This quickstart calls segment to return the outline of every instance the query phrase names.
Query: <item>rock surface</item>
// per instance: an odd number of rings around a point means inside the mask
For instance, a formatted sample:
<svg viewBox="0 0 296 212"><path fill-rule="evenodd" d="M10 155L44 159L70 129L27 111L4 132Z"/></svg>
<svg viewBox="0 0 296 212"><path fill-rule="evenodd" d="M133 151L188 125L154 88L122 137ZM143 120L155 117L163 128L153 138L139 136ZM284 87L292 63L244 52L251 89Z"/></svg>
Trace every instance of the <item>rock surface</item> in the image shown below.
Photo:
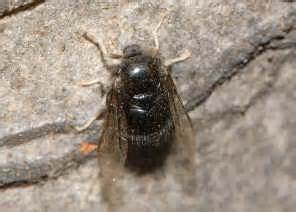
<svg viewBox="0 0 296 212"><path fill-rule="evenodd" d="M83 33L87 32L103 42L109 51L115 51L132 42L148 46L153 44L152 32L164 13L169 14L159 32L159 37L162 54L167 58L173 58L185 49L191 49L192 59L174 66L173 75L180 94L193 121L197 133L196 142L195 173L187 172L195 178L190 188L180 188L168 172L162 177L152 175L139 178L127 174L118 180L123 190L123 195L117 206L121 211L261 211L294 211L296 204L296 142L294 137L296 128L296 26L296 3L277 0L253 1L218 0L186 1L126 1L66 1L48 0L44 1L1 1L0 8L0 211L7 211L60 211L100 211L108 208L96 179L99 168L95 159L79 155L79 144L84 141L95 141L99 138L100 121L83 133L77 134L68 126L82 124L105 104L97 86L85 88L76 85L81 80L99 78L106 83L109 74L104 70L95 47L81 38Z"/></svg>

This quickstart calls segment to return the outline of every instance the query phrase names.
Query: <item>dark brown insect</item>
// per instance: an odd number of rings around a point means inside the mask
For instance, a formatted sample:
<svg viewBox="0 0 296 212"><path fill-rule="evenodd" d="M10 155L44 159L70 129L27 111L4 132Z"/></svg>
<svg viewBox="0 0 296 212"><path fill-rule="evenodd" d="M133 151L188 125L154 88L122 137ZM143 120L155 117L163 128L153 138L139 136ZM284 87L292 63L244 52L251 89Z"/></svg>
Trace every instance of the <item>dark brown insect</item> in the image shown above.
<svg viewBox="0 0 296 212"><path fill-rule="evenodd" d="M84 38L96 45L101 53L102 59L106 69L110 71L113 79L110 87L107 92L106 109L98 114L79 130L85 129L97 117L103 115L105 120L99 146L99 153L100 157L106 156L104 163L108 163L109 160L121 161L125 166L138 171L147 171L162 166L171 151L172 147L185 145L191 132L191 122L185 110L170 74L172 65L189 58L191 53L187 52L180 57L163 62L159 53L158 42L156 35L155 38L156 48L149 50L143 50L140 46L135 44L126 46L123 50L121 54L110 54L111 57L122 60L119 65L111 65L107 63L105 48L84 33ZM89 83L82 84L87 85L99 82L95 80Z"/></svg>

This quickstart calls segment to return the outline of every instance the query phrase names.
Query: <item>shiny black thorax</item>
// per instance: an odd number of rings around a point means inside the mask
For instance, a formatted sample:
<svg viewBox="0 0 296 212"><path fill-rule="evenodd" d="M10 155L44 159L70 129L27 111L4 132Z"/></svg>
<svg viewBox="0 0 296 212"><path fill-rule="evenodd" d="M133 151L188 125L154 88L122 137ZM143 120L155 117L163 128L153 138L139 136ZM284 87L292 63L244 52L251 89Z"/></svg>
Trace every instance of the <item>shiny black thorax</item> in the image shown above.
<svg viewBox="0 0 296 212"><path fill-rule="evenodd" d="M161 76L161 61L159 58L144 54L141 51L139 54L135 54L127 57L123 60L120 66L120 76L122 83L120 90L121 106L126 118L127 126L127 131L128 150L126 164L130 166L145 167L154 166L158 164L161 164L168 153L174 136L174 128L170 111L168 94L166 89L162 83Z"/></svg>

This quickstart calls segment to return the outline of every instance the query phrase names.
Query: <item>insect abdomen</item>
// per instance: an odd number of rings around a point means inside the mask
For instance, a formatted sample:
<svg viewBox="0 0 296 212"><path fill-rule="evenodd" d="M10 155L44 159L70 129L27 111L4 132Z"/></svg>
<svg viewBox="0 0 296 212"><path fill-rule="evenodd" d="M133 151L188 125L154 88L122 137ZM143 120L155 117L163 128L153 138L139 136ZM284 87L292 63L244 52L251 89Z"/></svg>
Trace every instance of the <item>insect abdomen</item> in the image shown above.
<svg viewBox="0 0 296 212"><path fill-rule="evenodd" d="M132 97L127 105L126 110L128 129L125 139L128 143L128 148L126 164L130 166L134 166L143 168L148 167L153 167L156 165L161 165L169 152L172 142L174 139L174 128L170 113L167 95L161 93L157 95L147 94L137 94Z"/></svg>

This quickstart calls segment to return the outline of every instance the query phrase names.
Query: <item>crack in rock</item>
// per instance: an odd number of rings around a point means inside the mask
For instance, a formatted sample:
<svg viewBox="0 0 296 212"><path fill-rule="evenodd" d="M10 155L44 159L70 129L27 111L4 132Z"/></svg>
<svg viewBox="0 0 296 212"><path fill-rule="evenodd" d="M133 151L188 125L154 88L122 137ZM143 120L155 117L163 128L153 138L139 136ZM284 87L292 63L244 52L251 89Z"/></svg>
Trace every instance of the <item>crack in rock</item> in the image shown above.
<svg viewBox="0 0 296 212"><path fill-rule="evenodd" d="M268 36L264 36L266 30L259 33L255 37L251 37L247 39L251 45L252 43L253 49L245 52L237 53L237 55L244 54L239 57L234 59L230 56L229 63L227 63L225 67L221 67L219 63L216 66L215 70L225 70L223 72L209 88L204 92L195 97L192 97L185 106L186 110L189 112L193 110L197 107L202 104L211 96L212 92L229 80L237 74L252 61L262 54L268 50L279 50L284 49L295 48L296 44L296 41L283 42L289 34L290 34L294 31L294 27L296 23L296 13L294 12L288 15L290 18L282 30ZM224 54L226 58L222 58L222 61L231 55L229 52L236 52L230 49Z"/></svg>
<svg viewBox="0 0 296 212"><path fill-rule="evenodd" d="M67 173L71 169L76 168L88 161L89 159L94 158L94 154L85 155L81 154L78 150L74 150L61 157L62 158L53 159L46 161L36 161L32 162L12 163L5 165L7 166L0 167L0 189L5 189L11 187L35 184L36 183L58 177Z"/></svg>
<svg viewBox="0 0 296 212"><path fill-rule="evenodd" d="M15 15L21 12L34 9L35 8L45 2L45 0L35 0L19 1L15 1L5 0L0 2L0 19L1 19L5 17Z"/></svg>

